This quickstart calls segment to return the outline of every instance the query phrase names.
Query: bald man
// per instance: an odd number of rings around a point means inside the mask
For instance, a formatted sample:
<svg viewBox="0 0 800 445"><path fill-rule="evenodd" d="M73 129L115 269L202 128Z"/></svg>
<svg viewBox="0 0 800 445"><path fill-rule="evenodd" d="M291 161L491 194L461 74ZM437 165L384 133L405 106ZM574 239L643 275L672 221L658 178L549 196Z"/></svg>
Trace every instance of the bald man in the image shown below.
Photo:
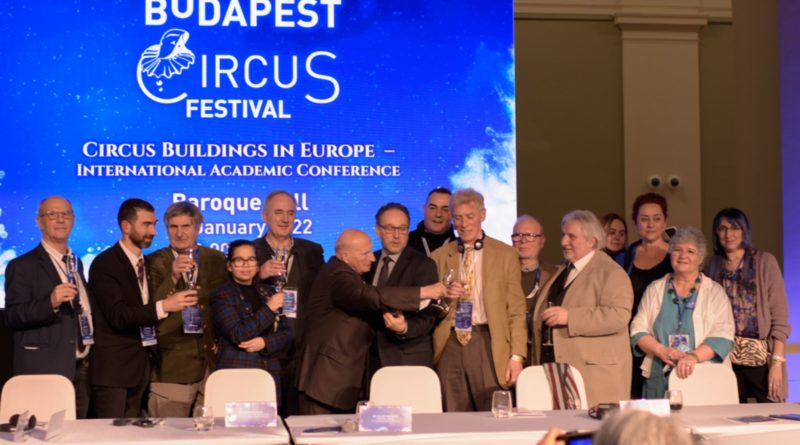
<svg viewBox="0 0 800 445"><path fill-rule="evenodd" d="M299 373L300 409L305 414L321 414L354 412L358 400L366 398L366 372L370 346L376 334L373 322L375 315L385 311L418 311L421 300L438 298L444 295L446 290L442 282L420 287L400 286L374 287L364 281L362 275L369 271L375 259L370 238L365 232L349 228L341 234L334 245L336 253L321 270L312 287L307 305L306 343L300 360Z"/></svg>
<svg viewBox="0 0 800 445"><path fill-rule="evenodd" d="M9 325L13 332L13 375L28 374L59 374L73 382L76 398L77 418L85 418L89 407L88 357L93 339L93 326L87 286L83 276L83 266L80 260L69 247L69 237L74 224L75 216L70 202L63 197L55 196L44 199L39 205L36 221L42 233L42 240L36 248L11 261L6 268L6 312Z"/></svg>

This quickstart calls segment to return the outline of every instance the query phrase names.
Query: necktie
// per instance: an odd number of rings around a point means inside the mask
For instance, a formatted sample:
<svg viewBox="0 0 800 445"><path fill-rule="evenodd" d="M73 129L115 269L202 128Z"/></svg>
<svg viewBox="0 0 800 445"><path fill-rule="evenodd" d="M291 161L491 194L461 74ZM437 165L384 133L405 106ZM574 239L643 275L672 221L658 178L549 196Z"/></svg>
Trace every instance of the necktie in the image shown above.
<svg viewBox="0 0 800 445"><path fill-rule="evenodd" d="M140 287L144 287L145 271L144 266L144 262L143 258L139 258L138 262L137 263L137 276Z"/></svg>
<svg viewBox="0 0 800 445"><path fill-rule="evenodd" d="M391 262L393 261L391 257L387 256L383 258L383 264L379 276L377 284L381 286L385 285L388 280L390 272L389 270Z"/></svg>
<svg viewBox="0 0 800 445"><path fill-rule="evenodd" d="M568 262L566 266L556 278L553 283L548 292L546 303L546 308L554 306L559 306L562 304L565 292L564 290L567 279L574 265ZM543 324L541 332L542 345L541 350L541 363L555 362L555 358L553 340L553 328Z"/></svg>
<svg viewBox="0 0 800 445"><path fill-rule="evenodd" d="M472 292L473 288L473 281L474 275L473 260L474 250L472 246L465 246L461 267L462 269L461 276L464 281L463 284L465 293L461 301L471 301L473 298ZM457 331L456 334L457 339L462 346L467 345L471 339L471 331Z"/></svg>
<svg viewBox="0 0 800 445"><path fill-rule="evenodd" d="M76 343L78 352L81 353L85 352L86 347L83 343L83 335L81 329L81 322L80 315L83 314L83 308L80 299L80 287L77 282L78 278L74 275L77 273L76 269L73 265L72 259L70 255L63 255L62 260L66 266L68 282L75 284L78 288L78 292L72 302L72 307L77 316L76 317L76 326L77 332Z"/></svg>

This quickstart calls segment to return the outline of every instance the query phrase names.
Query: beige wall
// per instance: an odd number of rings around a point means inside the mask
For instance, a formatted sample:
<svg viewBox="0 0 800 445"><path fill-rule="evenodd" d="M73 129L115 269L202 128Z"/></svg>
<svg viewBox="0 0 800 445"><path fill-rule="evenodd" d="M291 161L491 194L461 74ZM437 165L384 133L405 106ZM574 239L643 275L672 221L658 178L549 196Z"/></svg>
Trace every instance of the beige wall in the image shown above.
<svg viewBox="0 0 800 445"><path fill-rule="evenodd" d="M613 210L627 217L626 193L632 196L646 190L638 179L625 183L621 31L610 16L576 17L519 14L516 21L518 196L518 212L534 214L543 220L549 239L543 259L548 262L561 261L558 241L560 217L567 211L576 208L588 208L599 215ZM676 200L672 213L673 221L701 226L708 235L713 214L724 206L738 206L750 215L757 245L782 257L777 45L777 26L775 0L733 0L733 24L713 20L699 31L700 153L686 155L695 163L700 160L700 182L691 188L692 192L661 190L668 198ZM700 212L686 210L677 200L693 201L700 202ZM632 168L648 169L647 157L640 157ZM669 167L680 170L680 162Z"/></svg>
<svg viewBox="0 0 800 445"><path fill-rule="evenodd" d="M559 233L560 219L568 210L585 207L599 214L611 211L623 212L624 198L623 142L622 137L621 44L618 29L611 20L569 20L517 19L516 24L516 49L518 192L518 208L520 213L530 213L542 219L548 239L543 259L549 262L560 262Z"/></svg>

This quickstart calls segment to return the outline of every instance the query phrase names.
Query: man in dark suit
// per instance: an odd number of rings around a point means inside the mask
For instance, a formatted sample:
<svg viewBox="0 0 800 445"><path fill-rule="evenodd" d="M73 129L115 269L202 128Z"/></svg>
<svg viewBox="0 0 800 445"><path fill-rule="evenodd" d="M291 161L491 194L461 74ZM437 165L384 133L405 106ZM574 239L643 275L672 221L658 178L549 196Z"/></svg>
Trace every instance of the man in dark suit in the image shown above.
<svg viewBox="0 0 800 445"><path fill-rule="evenodd" d="M450 204L451 192L448 188L438 187L429 192L423 207L424 217L419 223L414 231L410 232L408 246L430 257L433 252L440 247L450 241L456 238L451 220Z"/></svg>
<svg viewBox="0 0 800 445"><path fill-rule="evenodd" d="M40 204L37 213L37 223L42 233L41 243L34 249L11 261L7 266L5 286L6 296L6 314L9 326L13 332L13 375L30 374L60 374L72 381L75 388L77 418L85 418L88 412L90 395L87 375L88 359L94 334L91 317L90 297L83 275L83 265L68 245L69 237L74 224L74 214L70 201L58 196L45 198Z"/></svg>
<svg viewBox="0 0 800 445"><path fill-rule="evenodd" d="M306 318L308 300L313 282L324 263L323 250L322 246L312 241L292 237L296 217L297 203L296 198L287 191L277 190L272 192L265 198L262 217L269 227L265 236L254 241L259 267L259 277L263 283L276 288L278 276L286 281L279 284L296 291L296 313L288 314L286 320L294 335L293 344L282 352L281 357L282 381L286 383L281 388L283 405L280 413L285 416L299 413L297 389L296 391L297 356L302 349L304 325ZM287 258L278 258L277 252L288 252Z"/></svg>
<svg viewBox="0 0 800 445"><path fill-rule="evenodd" d="M205 377L214 370L215 359L213 350L215 339L209 304L209 293L227 281L226 261L225 255L217 250L197 245L197 240L203 221L202 213L196 205L185 201L171 204L165 212L164 218L170 245L146 256L150 275L150 286L155 301L160 301L177 291L188 289L191 283L197 290L202 325L201 329L193 329L191 324L185 327L182 313L171 313L158 323L159 356L151 376L148 411L151 416L164 417L187 417L191 415L192 405L203 405Z"/></svg>
<svg viewBox="0 0 800 445"><path fill-rule="evenodd" d="M299 373L299 389L303 413L312 414L353 412L359 399L363 397L369 349L375 335L372 323L376 314L390 310L411 311L417 310L422 299L440 298L446 292L442 283L421 287L393 286L376 288L363 281L362 274L367 273L375 259L370 239L365 232L349 228L341 234L336 242L336 255L323 267L313 285L307 309L307 317L314 322L306 331L306 343L300 360Z"/></svg>
<svg viewBox="0 0 800 445"><path fill-rule="evenodd" d="M397 203L390 203L381 207L376 214L376 232L382 242L382 249L375 251L374 256L379 260L374 262L365 280L375 286L423 286L436 283L438 278L435 262L413 249L407 248L410 218L407 207ZM376 347L379 360L374 369L385 366L415 365L433 367L433 352L431 334L436 322L444 313L429 305L420 311L394 312L390 311L384 312L380 321L385 327L377 330Z"/></svg>
<svg viewBox="0 0 800 445"><path fill-rule="evenodd" d="M511 239L513 246L518 253L521 272L521 282L523 293L526 299L526 317L528 332L528 350L532 345L533 338L532 329L532 312L535 302L539 295L539 290L549 279L557 269L557 266L540 263L539 256L545 244L546 238L542 225L536 218L530 215L522 214L517 220L513 228ZM529 355L524 363L526 367L532 363Z"/></svg>
<svg viewBox="0 0 800 445"><path fill-rule="evenodd" d="M118 213L118 223L123 235L120 241L97 256L90 267L89 280L96 331L93 355L89 370L89 379L92 386L92 401L96 417L103 418L136 417L140 415L143 394L149 381L151 348L157 343L155 328L159 320L166 318L169 312L176 312L197 303L197 292L193 290L176 292L167 298L157 302L149 295L147 269L142 252L143 248L149 247L155 235L156 219L152 205L143 200L132 198L122 203Z"/></svg>

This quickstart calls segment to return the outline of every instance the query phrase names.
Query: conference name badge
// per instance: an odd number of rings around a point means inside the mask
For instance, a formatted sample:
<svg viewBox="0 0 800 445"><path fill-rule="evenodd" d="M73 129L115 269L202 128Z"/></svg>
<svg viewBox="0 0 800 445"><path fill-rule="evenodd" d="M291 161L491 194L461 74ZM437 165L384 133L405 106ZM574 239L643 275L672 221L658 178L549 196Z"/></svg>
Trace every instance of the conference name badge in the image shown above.
<svg viewBox="0 0 800 445"><path fill-rule="evenodd" d="M412 410L411 406L391 406L371 405L362 408L359 414L359 432L412 432Z"/></svg>
<svg viewBox="0 0 800 445"><path fill-rule="evenodd" d="M296 288L292 287L283 288L284 297L283 314L288 318L297 318L297 304L298 292Z"/></svg>
<svg viewBox="0 0 800 445"><path fill-rule="evenodd" d="M147 347L156 345L157 343L156 331L154 326L141 326L139 327L142 346Z"/></svg>
<svg viewBox="0 0 800 445"><path fill-rule="evenodd" d="M472 332L472 323L473 301L459 301L456 308L455 331L460 332Z"/></svg>
<svg viewBox="0 0 800 445"><path fill-rule="evenodd" d="M265 402L226 402L225 407L225 428L251 427L275 427L277 424L277 402Z"/></svg>

